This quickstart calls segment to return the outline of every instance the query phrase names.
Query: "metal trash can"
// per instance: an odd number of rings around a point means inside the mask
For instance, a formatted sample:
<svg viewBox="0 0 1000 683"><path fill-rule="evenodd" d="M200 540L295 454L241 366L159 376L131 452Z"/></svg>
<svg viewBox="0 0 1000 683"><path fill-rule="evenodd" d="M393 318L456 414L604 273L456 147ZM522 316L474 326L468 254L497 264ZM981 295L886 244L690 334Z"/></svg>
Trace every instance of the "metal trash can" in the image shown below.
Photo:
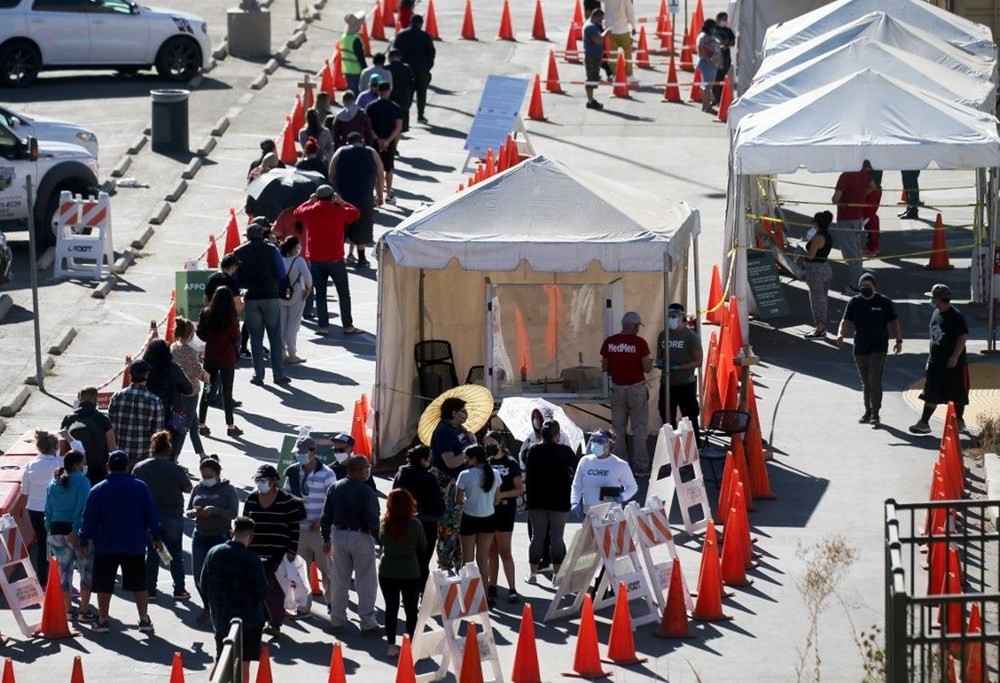
<svg viewBox="0 0 1000 683"><path fill-rule="evenodd" d="M181 89L151 90L152 108L151 140L153 152L165 154L185 153L189 152L189 124L188 101L189 91Z"/></svg>

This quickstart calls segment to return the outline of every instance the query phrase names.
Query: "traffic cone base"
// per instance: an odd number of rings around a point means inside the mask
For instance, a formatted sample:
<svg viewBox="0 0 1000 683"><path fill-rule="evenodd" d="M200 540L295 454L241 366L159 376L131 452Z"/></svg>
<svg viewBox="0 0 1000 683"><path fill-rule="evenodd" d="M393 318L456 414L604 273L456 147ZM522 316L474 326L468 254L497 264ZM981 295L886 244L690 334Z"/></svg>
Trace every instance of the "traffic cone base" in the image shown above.
<svg viewBox="0 0 1000 683"><path fill-rule="evenodd" d="M590 679L609 677L609 673L602 670L598 647L598 642L592 600L588 592L584 599L577 639L574 661L573 671L564 673L563 676Z"/></svg>
<svg viewBox="0 0 1000 683"><path fill-rule="evenodd" d="M41 621L34 635L41 638L50 639L72 637L79 636L78 632L70 630L65 609L64 594L61 583L57 561L55 557L50 557L48 575L43 604Z"/></svg>

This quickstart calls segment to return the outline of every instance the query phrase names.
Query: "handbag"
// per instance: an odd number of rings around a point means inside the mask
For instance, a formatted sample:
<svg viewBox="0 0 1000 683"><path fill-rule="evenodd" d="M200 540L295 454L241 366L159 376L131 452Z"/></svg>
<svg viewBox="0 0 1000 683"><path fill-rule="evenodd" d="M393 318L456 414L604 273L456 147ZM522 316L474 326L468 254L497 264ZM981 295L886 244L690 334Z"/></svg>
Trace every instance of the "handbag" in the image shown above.
<svg viewBox="0 0 1000 683"><path fill-rule="evenodd" d="M279 295L282 300L289 301L293 298L295 289L299 280L301 279L301 274L297 277L295 281L291 282L287 274L282 279L280 284ZM296 257L292 262L289 269L291 268L300 257Z"/></svg>
<svg viewBox="0 0 1000 683"><path fill-rule="evenodd" d="M183 432L187 430L189 425L189 421L188 418L184 412L175 408L171 412L167 421L167 426L171 431L178 432Z"/></svg>

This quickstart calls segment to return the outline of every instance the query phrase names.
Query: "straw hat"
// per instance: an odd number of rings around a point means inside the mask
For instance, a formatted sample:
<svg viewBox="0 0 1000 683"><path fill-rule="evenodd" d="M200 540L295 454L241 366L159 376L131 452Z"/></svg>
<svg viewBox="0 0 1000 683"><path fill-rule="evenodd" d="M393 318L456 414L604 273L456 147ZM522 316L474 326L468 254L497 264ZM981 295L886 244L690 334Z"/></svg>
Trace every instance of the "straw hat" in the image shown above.
<svg viewBox="0 0 1000 683"><path fill-rule="evenodd" d="M441 405L447 398L458 398L466 402L467 419L463 426L470 431L475 432L482 428L493 414L494 400L489 390L481 385L468 384L455 387L443 393L433 400L422 413L418 425L418 437L423 444L430 445L432 436L441 419Z"/></svg>
<svg viewBox="0 0 1000 683"><path fill-rule="evenodd" d="M349 32L354 33L358 31L365 18L365 13L363 10L359 10L345 15L344 20L348 27Z"/></svg>

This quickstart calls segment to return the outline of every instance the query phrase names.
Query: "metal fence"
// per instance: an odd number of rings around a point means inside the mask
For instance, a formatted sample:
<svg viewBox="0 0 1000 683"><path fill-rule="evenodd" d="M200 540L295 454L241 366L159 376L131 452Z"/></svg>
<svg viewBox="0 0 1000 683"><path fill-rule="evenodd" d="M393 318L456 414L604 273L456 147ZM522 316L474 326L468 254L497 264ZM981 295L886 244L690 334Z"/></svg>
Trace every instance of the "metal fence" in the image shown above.
<svg viewBox="0 0 1000 683"><path fill-rule="evenodd" d="M210 683L250 683L243 680L242 669L243 654L242 649L242 624L241 619L231 619L229 632L223 642L223 646L210 679Z"/></svg>
<svg viewBox="0 0 1000 683"><path fill-rule="evenodd" d="M1000 634L997 625L1000 596L997 585L1000 569L1000 535L986 520L986 509L1000 505L1000 501L972 500L900 503L890 499L885 502L885 578L886 584L885 671L887 683L951 680L972 681L996 680L1000 667ZM932 545L957 549L960 590L940 593L946 586L928 586ZM943 509L955 520L947 525L943 535L928 535L925 519L936 509ZM970 616L975 608L982 618L980 632L970 632Z"/></svg>

